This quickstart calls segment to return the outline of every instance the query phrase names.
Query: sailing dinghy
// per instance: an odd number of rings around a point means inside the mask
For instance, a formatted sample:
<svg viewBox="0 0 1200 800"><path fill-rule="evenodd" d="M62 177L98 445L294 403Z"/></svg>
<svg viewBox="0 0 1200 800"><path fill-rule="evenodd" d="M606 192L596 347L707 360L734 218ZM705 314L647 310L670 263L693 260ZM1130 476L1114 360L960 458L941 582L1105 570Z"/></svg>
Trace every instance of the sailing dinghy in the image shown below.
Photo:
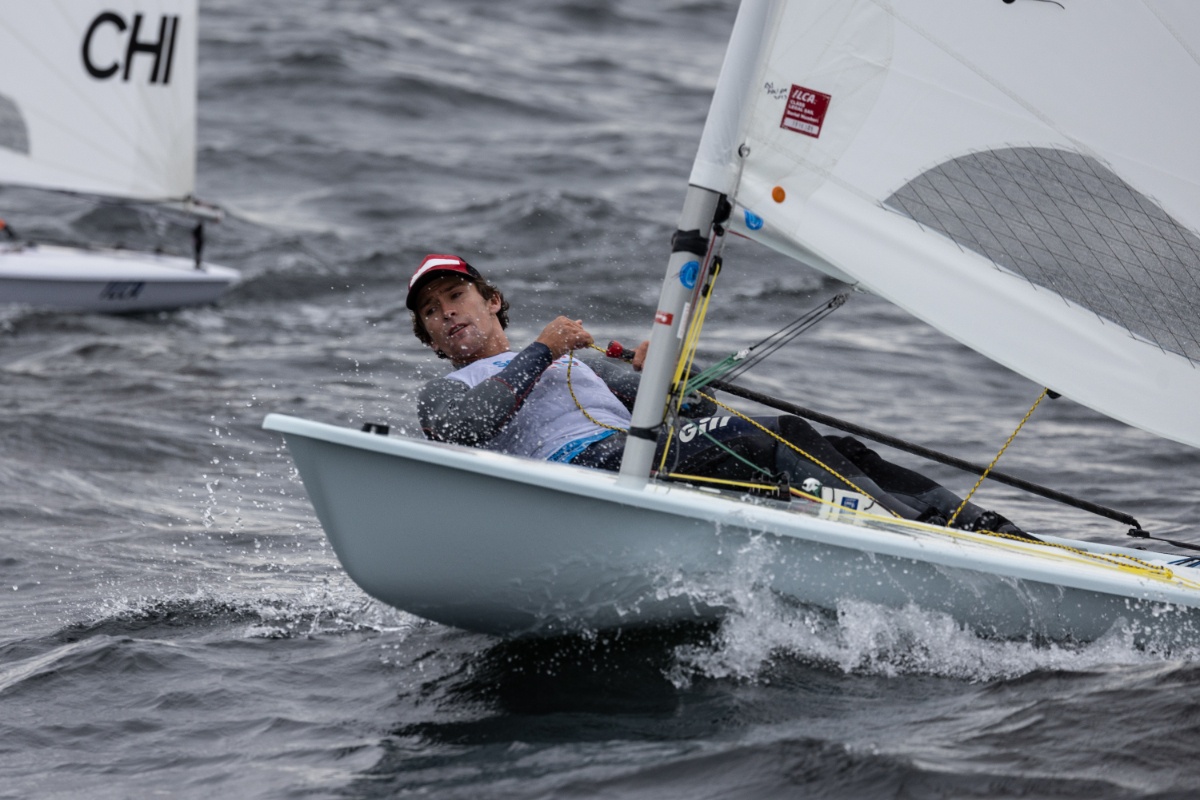
<svg viewBox="0 0 1200 800"><path fill-rule="evenodd" d="M963 2L959 0L746 0L740 7L691 176L661 295L630 431L672 424L672 398L684 389L674 377L725 231L732 230L895 304L1023 376L1127 424L1200 448L1200 236L1200 167L1190 135L1197 112L1178 89L1200 86L1200 6L1154 0ZM1141 643L1192 643L1200 625L1200 574L1196 559L1041 535L1033 541L854 513L811 497L779 501L660 480L651 473L652 436L630 435L620 475L271 415L263 427L283 434L324 531L349 575L369 594L397 608L450 626L497 635L547 634L719 618L740 606L729 576L751 574L748 583L800 604L833 611L857 601L943 613L989 637L1090 641L1120 626ZM1096 91L1079 90L1084 75Z"/></svg>
<svg viewBox="0 0 1200 800"><path fill-rule="evenodd" d="M0 222L0 302L65 311L133 312L163 310L213 302L240 279L237 270L201 261L204 220L220 220L221 210L194 199L198 14L196 0L55 0L36 3L2 0L0 4L0 183L97 196L113 202L146 203L177 210L194 218L192 258L112 248L71 247L22 241Z"/></svg>

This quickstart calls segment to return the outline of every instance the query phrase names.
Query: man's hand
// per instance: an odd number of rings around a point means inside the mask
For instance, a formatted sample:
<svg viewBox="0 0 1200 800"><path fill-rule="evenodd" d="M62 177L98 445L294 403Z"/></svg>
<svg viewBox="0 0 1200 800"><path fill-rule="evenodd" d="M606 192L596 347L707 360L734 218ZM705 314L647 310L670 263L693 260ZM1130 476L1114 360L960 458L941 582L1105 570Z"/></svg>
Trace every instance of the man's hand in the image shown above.
<svg viewBox="0 0 1200 800"><path fill-rule="evenodd" d="M631 363L633 370L641 372L644 366L649 346L649 341L643 341L636 347Z"/></svg>
<svg viewBox="0 0 1200 800"><path fill-rule="evenodd" d="M564 316L559 316L548 324L535 341L545 344L551 350L552 358L556 360L570 351L591 345L595 339L584 328L581 320L572 320Z"/></svg>

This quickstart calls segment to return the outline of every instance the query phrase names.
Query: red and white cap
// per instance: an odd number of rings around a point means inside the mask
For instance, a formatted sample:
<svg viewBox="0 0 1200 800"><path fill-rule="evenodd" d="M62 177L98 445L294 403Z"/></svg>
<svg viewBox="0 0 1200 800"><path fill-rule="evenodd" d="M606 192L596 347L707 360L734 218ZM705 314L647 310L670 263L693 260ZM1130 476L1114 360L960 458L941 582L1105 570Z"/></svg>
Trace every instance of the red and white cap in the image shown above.
<svg viewBox="0 0 1200 800"><path fill-rule="evenodd" d="M433 279L450 274L456 274L471 280L482 280L482 276L478 271L459 256L447 254L430 254L425 256L418 268L414 272L409 282L406 304L410 310L416 310L416 302L421 289Z"/></svg>

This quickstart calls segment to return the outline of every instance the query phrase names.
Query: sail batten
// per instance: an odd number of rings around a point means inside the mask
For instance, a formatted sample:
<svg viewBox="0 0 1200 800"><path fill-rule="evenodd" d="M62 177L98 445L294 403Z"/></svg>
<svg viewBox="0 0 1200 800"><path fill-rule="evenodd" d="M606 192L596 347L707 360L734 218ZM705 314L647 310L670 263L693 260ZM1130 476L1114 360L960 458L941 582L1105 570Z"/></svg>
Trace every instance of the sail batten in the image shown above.
<svg viewBox="0 0 1200 800"><path fill-rule="evenodd" d="M998 362L1107 415L1200 448L1200 418L1191 407L1200 390L1200 161L1189 132L1200 128L1200 111L1192 100L1200 90L1200 5L1159 0L1062 0L1058 3L964 3L959 0L790 0L770 5L770 34L742 91L750 98L737 152L728 152L727 171L736 173L734 230L833 275L867 288Z"/></svg>

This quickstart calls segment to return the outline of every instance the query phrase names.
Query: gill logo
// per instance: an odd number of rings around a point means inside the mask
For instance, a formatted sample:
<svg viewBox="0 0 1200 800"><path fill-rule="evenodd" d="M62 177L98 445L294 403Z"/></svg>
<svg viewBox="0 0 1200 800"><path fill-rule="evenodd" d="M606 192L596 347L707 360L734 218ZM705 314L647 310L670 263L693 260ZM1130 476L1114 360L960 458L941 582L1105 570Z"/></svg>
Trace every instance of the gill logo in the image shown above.
<svg viewBox="0 0 1200 800"><path fill-rule="evenodd" d="M679 435L679 440L684 443L692 441L699 433L703 432L707 433L717 429L725 427L730 421L732 417L724 416L722 417L709 417L686 424L680 428Z"/></svg>

